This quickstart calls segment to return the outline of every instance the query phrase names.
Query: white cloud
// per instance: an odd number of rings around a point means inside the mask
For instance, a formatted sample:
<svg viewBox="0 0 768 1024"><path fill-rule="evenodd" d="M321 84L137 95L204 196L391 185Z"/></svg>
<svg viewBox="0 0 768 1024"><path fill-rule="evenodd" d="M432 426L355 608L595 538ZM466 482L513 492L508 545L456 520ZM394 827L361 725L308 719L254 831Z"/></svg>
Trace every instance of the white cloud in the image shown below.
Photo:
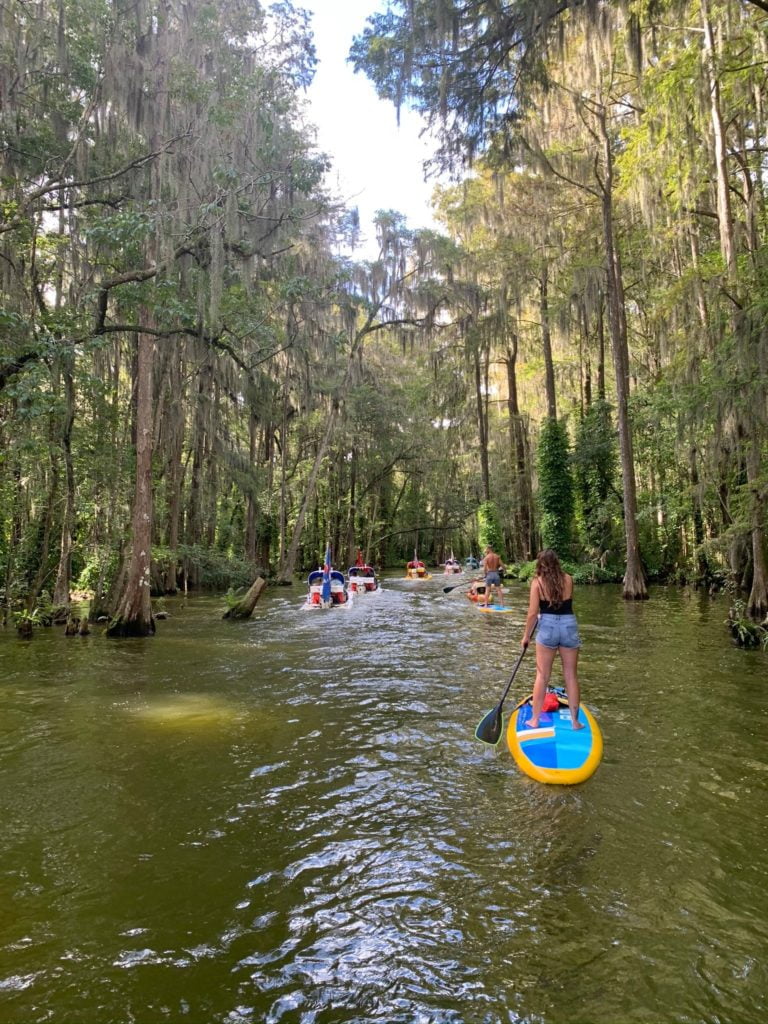
<svg viewBox="0 0 768 1024"><path fill-rule="evenodd" d="M302 5L313 13L312 24L319 63L315 79L309 91L309 117L318 127L318 147L332 156L334 167L329 184L349 206L358 206L362 232L369 237L363 255L373 256L374 233L370 224L377 209L393 209L403 214L411 228L436 226L429 207L434 183L424 181L423 163L431 154L431 144L418 136L424 122L412 111L402 109L399 127L394 105L377 98L374 87L362 73L355 74L347 59L353 37L362 31L367 17L383 4L381 0L304 0Z"/></svg>

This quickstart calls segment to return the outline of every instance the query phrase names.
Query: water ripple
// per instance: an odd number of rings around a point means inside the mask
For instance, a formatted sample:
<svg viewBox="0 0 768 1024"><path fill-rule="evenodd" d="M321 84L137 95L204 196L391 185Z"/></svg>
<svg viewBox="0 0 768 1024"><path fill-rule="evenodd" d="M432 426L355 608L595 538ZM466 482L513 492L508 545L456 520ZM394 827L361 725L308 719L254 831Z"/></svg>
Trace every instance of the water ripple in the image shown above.
<svg viewBox="0 0 768 1024"><path fill-rule="evenodd" d="M585 700L596 709L607 742L604 762L587 786L546 788L518 774L506 750L486 748L472 739L476 722L498 701L517 653L526 588L510 587L514 616L481 616L459 595L442 595L442 578L416 585L392 578L372 600L361 598L349 610L309 613L298 608L302 594L267 593L249 624L222 623L216 598L181 602L152 642L66 644L53 632L35 639L20 660L1 636L3 718L0 727L0 893L12 910L0 924L0 980L4 1024L59 1020L312 1024L560 1024L564 1021L756 1024L766 1018L768 919L768 823L761 811L768 788L766 655L730 649L719 633L723 608L674 591L654 593L646 606L627 606L616 588L579 589L576 600L585 641L581 672ZM508 705L531 686L533 657L522 662Z"/></svg>

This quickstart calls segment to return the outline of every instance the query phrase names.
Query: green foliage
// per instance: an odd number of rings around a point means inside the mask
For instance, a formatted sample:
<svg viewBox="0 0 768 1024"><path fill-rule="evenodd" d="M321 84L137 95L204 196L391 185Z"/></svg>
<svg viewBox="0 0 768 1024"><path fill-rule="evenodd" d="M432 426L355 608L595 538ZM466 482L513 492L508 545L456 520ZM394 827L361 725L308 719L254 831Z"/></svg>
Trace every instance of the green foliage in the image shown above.
<svg viewBox="0 0 768 1024"><path fill-rule="evenodd" d="M761 646L768 649L768 629L764 625L758 624L747 615L746 602L739 598L734 601L729 611L728 619L725 620L735 641L738 646L747 648Z"/></svg>
<svg viewBox="0 0 768 1024"><path fill-rule="evenodd" d="M575 564L563 562L563 568L574 578L574 583L581 584L614 583L620 582L623 577L623 568L615 567L606 567L594 562Z"/></svg>
<svg viewBox="0 0 768 1024"><path fill-rule="evenodd" d="M553 548L562 559L571 554L572 525L574 516L573 485L571 474L568 434L564 422L549 418L542 425L537 454L537 464L539 483L537 498L540 516L540 528L543 548Z"/></svg>
<svg viewBox="0 0 768 1024"><path fill-rule="evenodd" d="M84 591L94 591L103 575L105 588L108 589L117 571L119 564L119 553L115 548L106 552L90 551L73 583L74 589Z"/></svg>
<svg viewBox="0 0 768 1024"><path fill-rule="evenodd" d="M190 567L194 567L197 571L200 588L223 591L229 588L247 587L252 583L253 569L245 560L232 557L214 549L210 549L197 545L180 545L178 552L179 559L187 562ZM165 564L165 550L161 549L153 553L153 559L160 567Z"/></svg>
<svg viewBox="0 0 768 1024"><path fill-rule="evenodd" d="M45 620L45 616L40 609L36 607L30 611L24 610L15 611L12 615L13 623L17 628L27 626L33 627L48 624Z"/></svg>
<svg viewBox="0 0 768 1024"><path fill-rule="evenodd" d="M530 562L515 563L511 565L507 566L506 577L516 579L522 582L528 582L534 577L536 561L528 561Z"/></svg>
<svg viewBox="0 0 768 1024"><path fill-rule="evenodd" d="M561 561L562 568L573 577L575 584L587 584L614 583L622 581L623 571L620 567L605 567L595 562L581 563L576 564L566 561ZM536 562L530 561L509 566L507 575L522 582L529 582L535 574Z"/></svg>
<svg viewBox="0 0 768 1024"><path fill-rule="evenodd" d="M617 443L608 402L600 400L593 403L577 427L572 462L578 526L586 549L597 554L614 548L616 543L616 524L620 516L620 506L615 487L617 460Z"/></svg>
<svg viewBox="0 0 768 1024"><path fill-rule="evenodd" d="M637 519L638 537L639 546L642 553L643 566L648 579L655 580L662 578L665 564L665 556L661 538L657 526L657 512L651 507L645 506L640 508Z"/></svg>
<svg viewBox="0 0 768 1024"><path fill-rule="evenodd" d="M480 551L484 552L486 546L490 545L496 553L503 557L503 537L497 505L492 501L487 501L482 503L478 511L478 534Z"/></svg>

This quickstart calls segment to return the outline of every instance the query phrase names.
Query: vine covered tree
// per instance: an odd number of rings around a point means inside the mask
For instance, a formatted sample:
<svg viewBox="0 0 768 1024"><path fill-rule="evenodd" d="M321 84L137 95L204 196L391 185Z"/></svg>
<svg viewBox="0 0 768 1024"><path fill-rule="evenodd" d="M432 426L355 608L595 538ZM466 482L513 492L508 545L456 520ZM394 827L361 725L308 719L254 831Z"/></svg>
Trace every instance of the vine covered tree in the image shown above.
<svg viewBox="0 0 768 1024"><path fill-rule="evenodd" d="M540 524L542 547L552 548L563 558L571 558L572 528L574 512L573 491L568 434L564 422L549 418L542 425L537 452L537 464L539 479L538 499L540 512Z"/></svg>

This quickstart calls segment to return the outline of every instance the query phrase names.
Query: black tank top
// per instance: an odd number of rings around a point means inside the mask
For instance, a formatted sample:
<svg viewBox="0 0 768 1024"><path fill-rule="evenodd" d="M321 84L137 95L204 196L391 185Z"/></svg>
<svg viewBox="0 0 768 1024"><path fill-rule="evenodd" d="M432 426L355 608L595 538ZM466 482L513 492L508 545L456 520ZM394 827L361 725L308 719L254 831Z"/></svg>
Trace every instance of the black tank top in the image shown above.
<svg viewBox="0 0 768 1024"><path fill-rule="evenodd" d="M553 608L548 601L540 596L539 605L539 610L540 614L549 614L560 615L573 614L572 597L564 600L557 608Z"/></svg>

